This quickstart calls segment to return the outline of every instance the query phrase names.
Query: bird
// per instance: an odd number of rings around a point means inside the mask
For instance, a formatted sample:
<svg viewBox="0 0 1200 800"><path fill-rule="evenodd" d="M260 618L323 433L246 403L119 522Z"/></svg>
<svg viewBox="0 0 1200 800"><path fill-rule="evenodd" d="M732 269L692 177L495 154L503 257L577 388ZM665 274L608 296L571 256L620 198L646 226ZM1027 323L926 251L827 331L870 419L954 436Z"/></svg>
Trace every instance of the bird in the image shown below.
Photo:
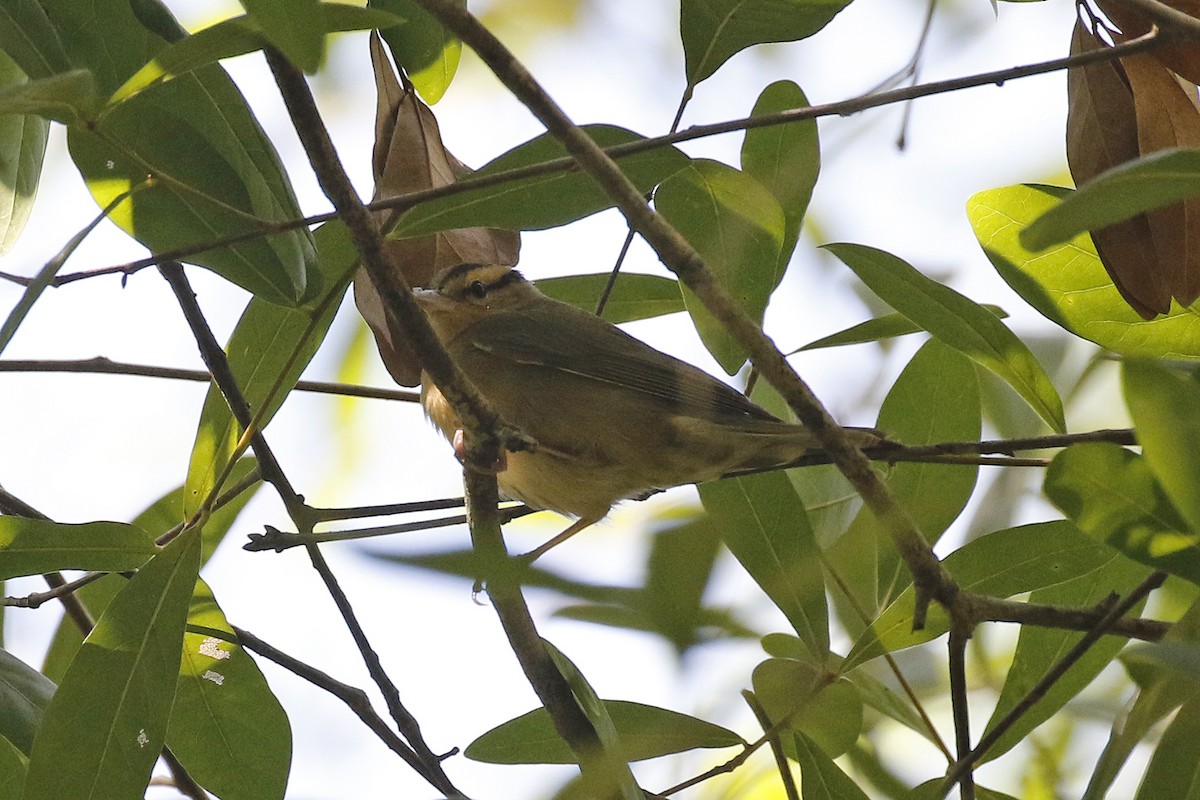
<svg viewBox="0 0 1200 800"><path fill-rule="evenodd" d="M618 501L643 497L674 486L699 483L731 474L779 468L819 446L813 433L803 426L781 420L703 370L658 350L595 315L547 296L512 266L467 263L444 268L413 293L439 340L463 373L503 419L537 441L533 450L507 453L496 469L501 494L537 510L548 509L576 519L566 530L524 556L530 561L604 518ZM421 398L427 416L462 456L462 423L428 374L422 376ZM863 449L889 442L879 430L847 427L852 443Z"/></svg>

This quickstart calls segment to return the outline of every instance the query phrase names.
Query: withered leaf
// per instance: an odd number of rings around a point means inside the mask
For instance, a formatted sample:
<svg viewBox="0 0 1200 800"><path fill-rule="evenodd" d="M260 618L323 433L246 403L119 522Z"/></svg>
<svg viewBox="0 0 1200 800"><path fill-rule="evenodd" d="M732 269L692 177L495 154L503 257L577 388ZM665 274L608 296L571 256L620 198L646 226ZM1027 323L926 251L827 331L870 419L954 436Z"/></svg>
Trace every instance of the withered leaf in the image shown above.
<svg viewBox="0 0 1200 800"><path fill-rule="evenodd" d="M1152 55L1170 70L1193 83L1200 83L1200 50L1191 41L1176 44L1166 43L1154 48ZM1102 0L1096 3L1106 16L1120 28L1121 35L1116 38L1118 42L1142 36L1150 31L1152 22L1125 3ZM1200 0L1162 0L1163 4L1196 18L1200 19Z"/></svg>
<svg viewBox="0 0 1200 800"><path fill-rule="evenodd" d="M417 96L410 85L399 83L378 36L372 36L371 53L377 88L376 136L372 164L376 183L373 200L386 199L419 190L447 186L471 171L444 148L435 115ZM517 232L487 228L468 228L411 238L384 241L384 249L392 268L398 272L409 286L423 286L438 270L461 263L516 264L521 240ZM396 383L413 387L420 382L420 364L400 331L390 326L381 295L365 271L360 269L354 280L355 303L374 335L382 360ZM395 210L376 214L381 230L387 232L399 215Z"/></svg>
<svg viewBox="0 0 1200 800"><path fill-rule="evenodd" d="M1121 60L1132 92L1137 123L1139 151L1143 156L1169 148L1200 148L1200 111L1197 107L1195 85L1182 83L1180 78L1151 55L1138 55ZM1147 213L1154 249L1172 295L1185 307L1200 297L1200 197L1187 200Z"/></svg>
<svg viewBox="0 0 1200 800"><path fill-rule="evenodd" d="M1132 93L1120 67L1114 62L1100 62L1070 70L1068 78L1068 112L1066 149L1069 167L1076 184L1080 185L1108 169L1138 157L1138 133ZM1102 262L1121 295L1140 316L1148 319L1170 309L1171 292L1155 253L1149 223L1143 214L1125 221L1092 232L1092 238ZM1105 47L1077 20L1072 38L1070 54L1074 55Z"/></svg>

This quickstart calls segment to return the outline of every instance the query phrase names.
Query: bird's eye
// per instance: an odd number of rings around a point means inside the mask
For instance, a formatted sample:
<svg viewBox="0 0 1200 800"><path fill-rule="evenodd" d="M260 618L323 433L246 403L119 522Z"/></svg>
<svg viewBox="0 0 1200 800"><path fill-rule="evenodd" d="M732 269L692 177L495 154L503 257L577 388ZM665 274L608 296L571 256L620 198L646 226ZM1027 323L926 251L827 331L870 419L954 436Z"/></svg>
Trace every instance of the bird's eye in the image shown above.
<svg viewBox="0 0 1200 800"><path fill-rule="evenodd" d="M467 295L472 298L480 300L484 299L487 295L487 287L482 281L476 280L470 283L467 287Z"/></svg>

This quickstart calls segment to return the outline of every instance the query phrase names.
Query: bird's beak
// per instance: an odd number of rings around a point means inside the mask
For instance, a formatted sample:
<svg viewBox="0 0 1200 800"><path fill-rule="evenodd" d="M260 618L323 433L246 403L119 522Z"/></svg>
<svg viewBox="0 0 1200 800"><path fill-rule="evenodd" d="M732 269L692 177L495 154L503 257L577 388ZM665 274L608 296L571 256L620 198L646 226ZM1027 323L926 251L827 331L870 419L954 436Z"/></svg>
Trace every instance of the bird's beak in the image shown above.
<svg viewBox="0 0 1200 800"><path fill-rule="evenodd" d="M413 290L414 298L419 306L427 313L433 313L444 309L447 300L434 289L424 288L417 288Z"/></svg>

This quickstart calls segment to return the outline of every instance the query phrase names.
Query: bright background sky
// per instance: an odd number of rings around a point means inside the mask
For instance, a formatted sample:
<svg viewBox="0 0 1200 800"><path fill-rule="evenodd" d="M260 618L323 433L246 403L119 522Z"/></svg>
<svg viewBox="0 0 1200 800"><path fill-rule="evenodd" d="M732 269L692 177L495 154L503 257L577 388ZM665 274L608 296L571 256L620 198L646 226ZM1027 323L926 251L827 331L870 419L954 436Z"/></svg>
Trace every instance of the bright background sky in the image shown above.
<svg viewBox="0 0 1200 800"><path fill-rule="evenodd" d="M975 191L1023 181L1064 180L1065 76L1057 73L915 102L904 152L896 150L903 106L821 121L824 163L805 237L767 316L767 329L785 351L873 315L840 265L813 249L820 242L855 241L889 250L980 301L1003 305L1021 335L1046 334L1051 328L1001 283L975 243L963 207ZM0 484L58 521L127 520L183 480L204 385L120 376L0 375ZM421 552L467 546L462 527L367 544L342 544L325 549L401 693L435 751L464 746L483 731L536 705L489 608L472 602L469 584L393 568L367 557L368 550ZM537 14L565 14L553 0L496 1L471 7L490 14L502 36L576 122L610 121L648 135L666 132L683 87L677 4L622 0L590 0L565 25ZM459 466L413 405L370 400L346 401L296 393L268 429L268 438L297 488L316 504L351 505L456 496L461 490ZM699 87L682 126L746 116L761 88L782 77L799 82L814 104L849 98L872 88L907 62L918 39L924 0L857 0L811 41L743 51ZM541 631L578 664L602 696L654 703L712 718L754 739L756 729L736 697L762 653L756 643L704 645L679 664L666 644L652 637L554 619L559 599L530 592ZM204 572L230 620L352 685L370 686L345 630L302 552L250 554L238 549L248 533L287 521L277 500L263 489ZM145 364L200 367L200 360L174 299L155 271L146 269L122 285L112 276L47 292L5 353L6 358L108 358ZM434 791L385 750L336 700L266 663L263 668L292 719L296 751L288 797L432 797ZM1068 50L1073 2L1001 4L997 17L986 0L941 1L920 78L929 81L1060 57ZM469 54L446 98L435 107L446 143L459 158L475 167L542 131ZM314 89L359 192L369 197L374 96L365 34L338 37ZM546 565L605 583L636 582L650 532L663 510L695 502L690 487L645 504L629 504L546 559ZM806 354L792 361L843 423L871 425L881 397L917 343L904 341L886 351L874 346ZM0 270L31 275L97 212L54 129L37 206L21 243L0 261ZM618 214L609 212L558 230L525 235L521 267L531 278L609 270L624 235ZM259 55L227 63L286 162L305 213L327 211ZM460 757L446 763L450 776L468 795L498 799L534 797L570 773L564 769L478 766ZM219 339L228 336L246 300L244 293L200 269L188 272ZM786 626L729 558L709 600L750 605L745 617L763 631ZM33 612L8 610L6 633L9 648L33 664L40 663L56 607ZM654 345L716 371L685 318L678 316L630 327ZM66 265L69 272L141 258L145 251L112 227L101 227ZM360 323L348 302L306 378L335 379ZM906 736L896 740L896 767L916 781L938 770L929 748ZM560 517L543 514L510 526L513 549L527 549L563 527ZM233 3L167 2L192 30L239 11ZM685 145L686 152L736 164L740 133ZM683 778L668 761L639 771L653 790ZM666 274L650 250L639 241L625 269ZM373 353L354 379L386 387L389 379ZM17 302L18 288L0 283L0 314ZM1003 768L984 768L982 781L1012 788ZM43 589L30 579L9 584L7 595ZM1096 408L1087 426L1120 423ZM1046 519L1045 508L1032 504L1018 519Z"/></svg>

